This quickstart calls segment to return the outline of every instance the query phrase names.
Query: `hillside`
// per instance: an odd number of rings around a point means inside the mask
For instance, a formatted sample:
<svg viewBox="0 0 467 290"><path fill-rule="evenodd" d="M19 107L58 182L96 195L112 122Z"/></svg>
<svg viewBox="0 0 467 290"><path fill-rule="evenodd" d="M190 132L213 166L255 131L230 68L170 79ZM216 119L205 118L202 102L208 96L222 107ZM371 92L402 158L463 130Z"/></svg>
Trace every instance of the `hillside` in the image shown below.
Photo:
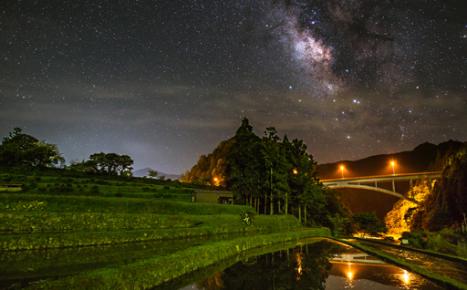
<svg viewBox="0 0 467 290"><path fill-rule="evenodd" d="M225 161L227 156L231 151L232 146L235 142L235 138L230 138L230 139L223 141L215 148L213 152L207 155L201 155L197 163L179 179L183 182L199 184L208 185L210 184L215 185L223 185L223 177L225 176L225 172L226 166Z"/></svg>
<svg viewBox="0 0 467 290"><path fill-rule="evenodd" d="M161 171L155 170L159 173L158 174L157 178L164 177L164 179L177 180L180 178L180 175L166 173ZM150 169L151 171L151 168L147 167L145 168L133 171L133 176L136 177L143 177L148 176L149 172Z"/></svg>
<svg viewBox="0 0 467 290"><path fill-rule="evenodd" d="M393 159L396 161L396 173L405 173L425 171L441 170L441 165L440 160L448 153L457 150L466 143L451 140L437 145L427 142L419 145L410 151L406 151L389 154L384 154L372 156L363 159L352 161L342 161L317 165L318 176L322 179L335 178L342 177L339 168L341 164L345 166L345 177L361 176L380 175L392 173L392 169L388 162Z"/></svg>
<svg viewBox="0 0 467 290"><path fill-rule="evenodd" d="M405 173L437 170L441 170L441 160L447 153L459 150L460 147L467 143L450 140L437 145L427 142L416 146L413 150L393 153L376 155L353 161L348 160L317 165L318 176L322 179L335 178L341 178L341 173L338 168L341 164L345 165L345 177L359 176L380 175L388 174L393 171L388 162L393 159L396 161L396 173ZM230 151L235 141L234 137L223 141L208 155L202 155L193 167L181 177L181 181L202 184L212 184L215 177L222 178L225 174L225 158Z"/></svg>

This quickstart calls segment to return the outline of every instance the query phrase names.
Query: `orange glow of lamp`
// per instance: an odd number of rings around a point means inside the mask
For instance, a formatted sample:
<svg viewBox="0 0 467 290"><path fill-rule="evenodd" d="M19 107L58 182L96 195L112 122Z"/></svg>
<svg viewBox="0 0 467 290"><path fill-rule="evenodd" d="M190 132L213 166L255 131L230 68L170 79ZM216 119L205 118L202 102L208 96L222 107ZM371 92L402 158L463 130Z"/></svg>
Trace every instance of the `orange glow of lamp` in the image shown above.
<svg viewBox="0 0 467 290"><path fill-rule="evenodd" d="M345 166L341 164L339 167L339 168L341 172L341 177L344 178L344 176Z"/></svg>
<svg viewBox="0 0 467 290"><path fill-rule="evenodd" d="M390 165L392 169L393 173L394 176L395 174L395 172L396 162L393 158L390 162Z"/></svg>

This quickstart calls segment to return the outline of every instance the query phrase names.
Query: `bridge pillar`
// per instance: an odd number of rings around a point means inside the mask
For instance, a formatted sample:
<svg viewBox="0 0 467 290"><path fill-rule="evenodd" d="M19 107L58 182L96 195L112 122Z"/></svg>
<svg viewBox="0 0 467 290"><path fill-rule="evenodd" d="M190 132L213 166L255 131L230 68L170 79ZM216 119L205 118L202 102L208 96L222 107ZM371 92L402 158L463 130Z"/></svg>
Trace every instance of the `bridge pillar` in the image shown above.
<svg viewBox="0 0 467 290"><path fill-rule="evenodd" d="M395 180L393 178L392 180L392 188L393 192L396 192Z"/></svg>

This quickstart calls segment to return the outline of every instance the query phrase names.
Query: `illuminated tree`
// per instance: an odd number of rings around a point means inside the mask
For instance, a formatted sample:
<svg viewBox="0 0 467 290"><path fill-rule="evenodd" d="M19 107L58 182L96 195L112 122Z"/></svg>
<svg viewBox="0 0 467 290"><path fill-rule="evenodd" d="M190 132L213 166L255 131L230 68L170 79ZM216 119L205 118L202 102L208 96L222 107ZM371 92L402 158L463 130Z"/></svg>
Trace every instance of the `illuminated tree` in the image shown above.
<svg viewBox="0 0 467 290"><path fill-rule="evenodd" d="M424 204L431 193L430 187L427 181L423 181L412 187L408 193L408 195L418 203L415 203L406 199L401 199L395 203L391 211L386 216L385 223L388 230L388 234L397 239L405 232L409 232L418 228L421 228L421 216L424 210L423 204Z"/></svg>

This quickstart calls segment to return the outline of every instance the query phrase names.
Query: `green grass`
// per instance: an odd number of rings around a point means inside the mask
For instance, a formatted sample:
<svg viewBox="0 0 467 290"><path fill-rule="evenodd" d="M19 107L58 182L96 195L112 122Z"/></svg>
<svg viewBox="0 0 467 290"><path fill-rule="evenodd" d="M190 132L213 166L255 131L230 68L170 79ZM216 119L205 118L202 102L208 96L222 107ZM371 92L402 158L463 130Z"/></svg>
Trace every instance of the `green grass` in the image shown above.
<svg viewBox="0 0 467 290"><path fill-rule="evenodd" d="M90 213L78 214L70 213L57 215L48 213L43 215L22 215L10 214L4 216L2 221L8 221L2 224L1 229L9 234L1 234L0 239L0 250L24 250L69 247L78 247L96 245L102 245L172 239L181 239L195 237L240 234L250 234L261 233L284 232L302 227L293 216L258 216L252 225L248 226L243 223L237 215L152 215L98 214ZM33 232L28 234L11 234L24 232L25 231Z"/></svg>
<svg viewBox="0 0 467 290"><path fill-rule="evenodd" d="M68 248L111 245L118 246L125 244L206 237L217 239L222 236L238 236L249 235L242 243L255 240L257 235L267 233L281 233L279 240L288 238L288 232L301 229L301 224L292 216L256 216L252 225L248 226L240 219L241 213L254 210L250 207L239 205L224 205L212 203L191 203L192 190L207 190L193 188L174 182L165 183L134 179L115 179L95 177L51 176L42 175L32 176L17 174L0 174L0 184L22 184L23 192L0 192L0 250L8 251Z"/></svg>
<svg viewBox="0 0 467 290"><path fill-rule="evenodd" d="M244 237L232 240L212 242L178 251L172 254L163 256L153 257L117 267L108 267L86 272L61 279L40 281L29 286L28 289L85 289L89 288L96 289L145 289L157 286L165 282L196 270L213 265L223 260L231 258L251 250L267 247L278 243L291 242L297 242L303 238L323 236L330 236L329 229L320 228L318 229L311 229L265 235L259 235L252 237Z"/></svg>
<svg viewBox="0 0 467 290"><path fill-rule="evenodd" d="M298 228L301 226L293 216L257 216L252 226L245 225L240 218L240 214L253 209L246 206L233 205L207 204L155 199L111 197L71 196L49 195L25 193L5 193L0 196L0 250L23 250L66 247L76 247L183 238L231 234L262 233L285 231Z"/></svg>
<svg viewBox="0 0 467 290"><path fill-rule="evenodd" d="M208 204L166 200L135 198L130 198L78 196L45 195L18 193L5 193L0 195L0 211L36 211L59 212L100 212L123 213L146 213L169 214L237 214L251 209L250 207L237 205L225 205L208 203Z"/></svg>
<svg viewBox="0 0 467 290"><path fill-rule="evenodd" d="M149 179L137 178L130 178L99 176L83 177L85 176L69 176L70 172L66 172L68 176L47 175L36 171L35 175L29 175L26 173L20 174L12 172L8 173L3 170L0 170L0 189L4 188L3 192L20 191L26 193L56 195L70 195L116 197L131 197L152 198L191 201L191 197L195 189L190 185L181 184L177 181L161 181ZM22 189L17 188L13 189L6 186L10 184L21 185Z"/></svg>
<svg viewBox="0 0 467 290"><path fill-rule="evenodd" d="M22 188L20 187L4 187L0 186L0 192L18 192L22 191Z"/></svg>
<svg viewBox="0 0 467 290"><path fill-rule="evenodd" d="M7 234L36 233L45 233L49 232L58 233L63 233L75 231L105 231L120 230L153 229L169 229L203 227L230 228L234 227L249 228L267 228L271 231L291 228L295 228L300 226L297 220L290 216L257 216L251 226L247 226L240 220L240 216L223 214L221 215L176 215L109 213L82 213L66 212L62 213L42 212L18 212L10 213L0 212L0 234Z"/></svg>

